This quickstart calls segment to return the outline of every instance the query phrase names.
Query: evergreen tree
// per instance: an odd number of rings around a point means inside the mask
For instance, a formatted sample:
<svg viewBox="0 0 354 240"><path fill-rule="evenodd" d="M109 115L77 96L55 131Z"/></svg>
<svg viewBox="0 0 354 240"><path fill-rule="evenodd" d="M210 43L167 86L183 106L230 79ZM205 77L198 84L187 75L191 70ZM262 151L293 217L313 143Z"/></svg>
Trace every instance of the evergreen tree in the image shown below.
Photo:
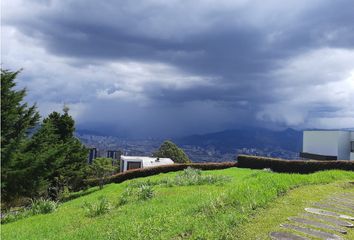
<svg viewBox="0 0 354 240"><path fill-rule="evenodd" d="M64 106L64 113L53 112L47 117L33 134L30 139L28 132L38 124L39 116L35 105L30 107L22 101L26 93L25 89L19 90L14 89L16 86L15 79L19 72L13 72L1 69L1 157L1 190L3 202L10 203L16 199L27 197L35 198L44 196L58 199L61 191L65 188L76 190L83 186L83 180L87 174L87 157L88 151L74 135L75 127L75 122L69 114L69 109Z"/></svg>
<svg viewBox="0 0 354 240"><path fill-rule="evenodd" d="M1 69L1 191L3 199L10 197L10 195L14 195L15 187L9 181L10 175L12 174L15 165L21 165L21 161L25 158L21 151L28 136L29 131L36 126L40 117L35 105L29 106L23 100L26 95L26 89L16 90L15 80L20 71L13 72Z"/></svg>
<svg viewBox="0 0 354 240"><path fill-rule="evenodd" d="M18 179L18 186L26 186L23 190L18 189L18 194L24 196L33 198L42 197L48 197L48 191L50 188L53 181L52 177L54 173L60 166L60 162L64 161L64 157L63 153L64 147L57 134L55 132L55 127L50 123L43 123L38 130L27 143L23 154L27 157L22 161L22 165L14 165L13 179ZM22 169L27 169L25 174L21 174Z"/></svg>
<svg viewBox="0 0 354 240"><path fill-rule="evenodd" d="M48 118L44 119L43 123L50 122L55 126L55 133L59 135L60 139L60 140L64 141L73 137L75 129L74 124L75 126L75 123L71 116L68 114L69 110L70 109L66 106L63 107L64 114L61 114L57 112L54 112L49 115Z"/></svg>
<svg viewBox="0 0 354 240"><path fill-rule="evenodd" d="M41 128L33 136L28 149L32 155L37 157L32 161L36 162L34 175L38 177L38 182L43 184L39 186L47 186L47 193L52 199L57 199L61 191L63 191L64 187L67 187L71 190L77 190L82 186L82 182L85 177L87 168L87 157L88 151L74 135L74 121L66 110L63 115L57 112L51 113L48 117L44 119ZM46 173L39 174L45 168Z"/></svg>
<svg viewBox="0 0 354 240"><path fill-rule="evenodd" d="M156 151L153 155L156 157L166 158L170 158L176 163L189 163L191 162L189 158L186 154L185 152L172 142L170 141L165 141L160 147L157 152Z"/></svg>

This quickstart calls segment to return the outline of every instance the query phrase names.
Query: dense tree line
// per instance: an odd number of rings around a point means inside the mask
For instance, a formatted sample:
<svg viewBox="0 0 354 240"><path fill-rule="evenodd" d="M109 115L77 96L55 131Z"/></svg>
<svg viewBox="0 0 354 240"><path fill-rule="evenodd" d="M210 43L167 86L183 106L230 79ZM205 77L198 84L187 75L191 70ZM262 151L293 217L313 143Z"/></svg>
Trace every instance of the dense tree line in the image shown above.
<svg viewBox="0 0 354 240"><path fill-rule="evenodd" d="M17 90L15 80L20 71L13 72L1 69L1 191L3 203L12 204L20 199L44 197L48 198L57 199L64 190L78 190L82 186L82 182L87 174L87 168L86 164L88 151L74 135L75 127L75 123L73 119L69 114L69 109L64 106L63 113L53 112L40 123L40 116L35 105L30 106L23 101L26 94L26 89Z"/></svg>

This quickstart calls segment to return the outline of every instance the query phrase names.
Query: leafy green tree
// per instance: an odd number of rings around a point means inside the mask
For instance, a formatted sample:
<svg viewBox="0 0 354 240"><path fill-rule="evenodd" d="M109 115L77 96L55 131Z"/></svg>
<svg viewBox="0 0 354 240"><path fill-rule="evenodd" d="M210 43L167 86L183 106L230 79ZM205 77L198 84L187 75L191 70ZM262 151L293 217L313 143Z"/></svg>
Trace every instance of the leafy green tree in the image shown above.
<svg viewBox="0 0 354 240"><path fill-rule="evenodd" d="M176 163L189 163L191 162L189 158L185 152L171 141L165 141L160 147L157 152L156 151L153 155L156 157L166 158L170 158Z"/></svg>
<svg viewBox="0 0 354 240"><path fill-rule="evenodd" d="M16 190L16 186L11 183L12 174L14 170L14 166L19 164L25 157L21 151L28 137L29 131L36 126L40 117L35 105L30 106L25 102L23 101L26 94L26 89L16 90L16 85L15 80L20 71L13 72L8 70L1 69L1 188L2 198L6 199L13 195Z"/></svg>
<svg viewBox="0 0 354 240"><path fill-rule="evenodd" d="M98 179L99 181L99 188L102 189L105 182L106 178L114 173L117 169L117 168L112 165L112 159L108 158L96 158L90 166L91 171L92 175Z"/></svg>

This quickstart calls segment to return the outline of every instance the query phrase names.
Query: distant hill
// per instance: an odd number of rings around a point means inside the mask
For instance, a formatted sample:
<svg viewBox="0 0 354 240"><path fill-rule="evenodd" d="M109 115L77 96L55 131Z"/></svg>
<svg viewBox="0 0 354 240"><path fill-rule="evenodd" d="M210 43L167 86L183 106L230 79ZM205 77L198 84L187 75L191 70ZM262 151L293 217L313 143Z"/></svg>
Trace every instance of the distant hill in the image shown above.
<svg viewBox="0 0 354 240"><path fill-rule="evenodd" d="M302 131L298 131L293 129L288 129L281 131L276 131L260 128L246 128L240 129L227 130L200 135L192 135L180 138L172 138L172 141L176 143L180 148L181 146L193 162L216 162L231 161L235 158L237 154L245 154L258 155L283 158L288 159L296 159L302 148ZM90 147L95 147L102 150L107 149L118 149L129 155L144 155L148 156L155 152L164 139L139 139L125 138L114 136L110 136L103 133L101 129L92 131L80 129L76 133L83 143Z"/></svg>
<svg viewBox="0 0 354 240"><path fill-rule="evenodd" d="M91 130L87 129L77 129L76 132L77 134L84 135L102 136L108 136L108 135L102 132L98 131Z"/></svg>
<svg viewBox="0 0 354 240"><path fill-rule="evenodd" d="M277 131L259 128L248 128L244 129L236 129L200 135L193 135L173 140L180 145L191 145L203 147L212 146L222 152L233 152L237 148L267 148L282 149L295 152L299 152L302 148L302 131L298 131L293 129L288 129L281 131Z"/></svg>

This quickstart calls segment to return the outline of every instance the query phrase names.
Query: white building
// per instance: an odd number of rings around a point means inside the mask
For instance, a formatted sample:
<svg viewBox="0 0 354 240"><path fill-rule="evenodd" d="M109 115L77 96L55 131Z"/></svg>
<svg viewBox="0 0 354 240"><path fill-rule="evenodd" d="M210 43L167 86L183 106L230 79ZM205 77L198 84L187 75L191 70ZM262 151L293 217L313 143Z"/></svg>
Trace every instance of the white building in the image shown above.
<svg viewBox="0 0 354 240"><path fill-rule="evenodd" d="M300 157L312 159L323 160L354 160L354 131L334 130L315 130L311 131L303 131L303 149L301 153L300 152Z"/></svg>
<svg viewBox="0 0 354 240"><path fill-rule="evenodd" d="M133 169L151 167L163 165L167 165L174 164L173 160L169 158L158 158L154 157L136 156L121 156L120 163L120 172L122 172Z"/></svg>

